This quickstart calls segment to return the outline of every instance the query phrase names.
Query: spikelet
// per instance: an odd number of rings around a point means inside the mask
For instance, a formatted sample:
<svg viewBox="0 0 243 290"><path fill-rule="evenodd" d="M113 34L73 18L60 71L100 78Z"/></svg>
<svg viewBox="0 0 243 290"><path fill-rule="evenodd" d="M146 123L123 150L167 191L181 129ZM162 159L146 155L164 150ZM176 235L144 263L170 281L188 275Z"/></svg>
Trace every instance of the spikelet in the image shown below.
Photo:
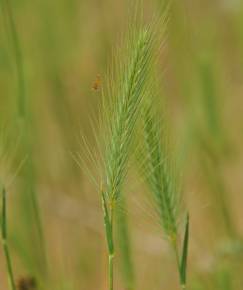
<svg viewBox="0 0 243 290"><path fill-rule="evenodd" d="M177 233L177 220L179 204L179 188L175 173L173 169L173 164L170 160L169 153L165 142L166 130L162 130L161 121L158 114L157 114L152 106L152 96L148 96L143 108L143 129L144 143L145 145L142 153L143 163L143 172L153 194L157 211L160 216L162 225L167 236L172 239L176 239Z"/></svg>

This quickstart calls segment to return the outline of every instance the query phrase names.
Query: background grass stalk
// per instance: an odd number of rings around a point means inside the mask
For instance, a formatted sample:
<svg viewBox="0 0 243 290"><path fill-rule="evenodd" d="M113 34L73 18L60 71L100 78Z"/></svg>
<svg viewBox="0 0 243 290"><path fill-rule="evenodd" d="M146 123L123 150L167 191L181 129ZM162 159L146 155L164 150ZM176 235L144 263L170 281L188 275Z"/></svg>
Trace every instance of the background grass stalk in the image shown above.
<svg viewBox="0 0 243 290"><path fill-rule="evenodd" d="M4 187L2 190L2 240L3 250L5 257L7 269L9 286L11 290L16 290L13 272L11 259L7 242L7 217L6 198L6 191Z"/></svg>
<svg viewBox="0 0 243 290"><path fill-rule="evenodd" d="M12 39L13 48L15 57L17 76L18 87L17 91L18 113L20 118L21 118L25 117L26 105L26 96L25 83L25 79L23 65L23 60L21 48L20 43L18 36L14 19L11 5L10 0L2 0L3 10L9 24L10 31L10 35Z"/></svg>
<svg viewBox="0 0 243 290"><path fill-rule="evenodd" d="M34 230L37 232L37 237L40 249L40 256L39 258L41 266L41 271L45 276L48 271L48 267L46 249L43 228L37 195L35 186L34 173L35 171L32 158L32 132L31 127L32 121L30 117L30 109L27 110L26 81L25 77L23 56L20 42L16 27L15 21L11 4L11 0L2 0L2 6L4 15L6 19L6 24L8 25L10 37L12 43L17 79L17 101L16 99L17 107L17 134L20 134L22 138L21 151L20 153L24 156L29 155L28 160L25 166L23 175L25 179L24 186L20 198L21 200L19 208L24 211L23 216L29 214L26 220L27 225L25 225L27 232ZM29 219L34 220L34 226L36 229L29 227ZM28 210L26 204L30 204ZM33 231L29 234L33 235ZM32 253L36 253L36 250Z"/></svg>

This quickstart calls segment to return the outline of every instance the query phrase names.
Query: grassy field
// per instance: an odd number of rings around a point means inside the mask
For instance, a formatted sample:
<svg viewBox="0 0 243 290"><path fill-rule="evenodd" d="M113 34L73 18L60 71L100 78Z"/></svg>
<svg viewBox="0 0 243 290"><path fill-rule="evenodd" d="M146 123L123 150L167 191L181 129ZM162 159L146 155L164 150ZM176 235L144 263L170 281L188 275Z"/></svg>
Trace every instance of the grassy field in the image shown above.
<svg viewBox="0 0 243 290"><path fill-rule="evenodd" d="M242 213L243 195L243 82L243 3L239 0L171 0L132 1L90 0L54 0L50 1L0 0L0 191L2 247L0 251L0 289L19 290L94 290L98 289L121 290L175 289L200 290L241 290L243 283L243 217Z"/></svg>

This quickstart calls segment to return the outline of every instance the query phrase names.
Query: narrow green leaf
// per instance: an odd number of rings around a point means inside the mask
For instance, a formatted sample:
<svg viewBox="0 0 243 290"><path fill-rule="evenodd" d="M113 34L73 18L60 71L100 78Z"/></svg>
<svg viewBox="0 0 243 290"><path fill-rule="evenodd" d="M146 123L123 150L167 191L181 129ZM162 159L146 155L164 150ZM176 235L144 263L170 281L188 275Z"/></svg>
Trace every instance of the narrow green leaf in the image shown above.
<svg viewBox="0 0 243 290"><path fill-rule="evenodd" d="M189 213L187 213L186 222L184 238L183 245L181 260L180 265L180 280L182 287L185 287L186 283L187 265L188 250L189 238Z"/></svg>

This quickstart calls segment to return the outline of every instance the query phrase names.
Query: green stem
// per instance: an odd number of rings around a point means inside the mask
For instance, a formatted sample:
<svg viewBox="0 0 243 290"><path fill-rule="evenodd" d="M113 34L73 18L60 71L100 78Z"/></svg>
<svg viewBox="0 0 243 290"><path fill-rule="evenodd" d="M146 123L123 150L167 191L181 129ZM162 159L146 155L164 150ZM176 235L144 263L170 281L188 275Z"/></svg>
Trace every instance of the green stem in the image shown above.
<svg viewBox="0 0 243 290"><path fill-rule="evenodd" d="M7 270L8 274L8 280L10 287L11 290L16 290L14 279L13 271L12 266L10 255L7 242L7 218L6 199L6 191L4 187L2 190L2 240L3 250L6 261Z"/></svg>
<svg viewBox="0 0 243 290"><path fill-rule="evenodd" d="M109 208L107 205L107 201L105 195L103 191L101 191L102 195L102 202L103 212L104 222L106 233L106 238L108 250L108 276L109 290L113 290L113 265L114 251L113 232L113 219L114 203L111 201L109 201Z"/></svg>
<svg viewBox="0 0 243 290"><path fill-rule="evenodd" d="M8 275L8 280L10 287L11 290L15 290L16 289L14 281L12 266L11 260L8 248L7 241L3 239L2 241L3 247L3 251L5 256L7 269Z"/></svg>
<svg viewBox="0 0 243 290"><path fill-rule="evenodd" d="M109 290L113 290L113 267L114 251L114 246L110 249L109 250L109 282ZM114 245L113 240L113 209L113 205L111 202L110 209L110 230L111 234L110 237L112 245Z"/></svg>
<svg viewBox="0 0 243 290"><path fill-rule="evenodd" d="M113 290L113 262L114 254L109 254L109 290Z"/></svg>

